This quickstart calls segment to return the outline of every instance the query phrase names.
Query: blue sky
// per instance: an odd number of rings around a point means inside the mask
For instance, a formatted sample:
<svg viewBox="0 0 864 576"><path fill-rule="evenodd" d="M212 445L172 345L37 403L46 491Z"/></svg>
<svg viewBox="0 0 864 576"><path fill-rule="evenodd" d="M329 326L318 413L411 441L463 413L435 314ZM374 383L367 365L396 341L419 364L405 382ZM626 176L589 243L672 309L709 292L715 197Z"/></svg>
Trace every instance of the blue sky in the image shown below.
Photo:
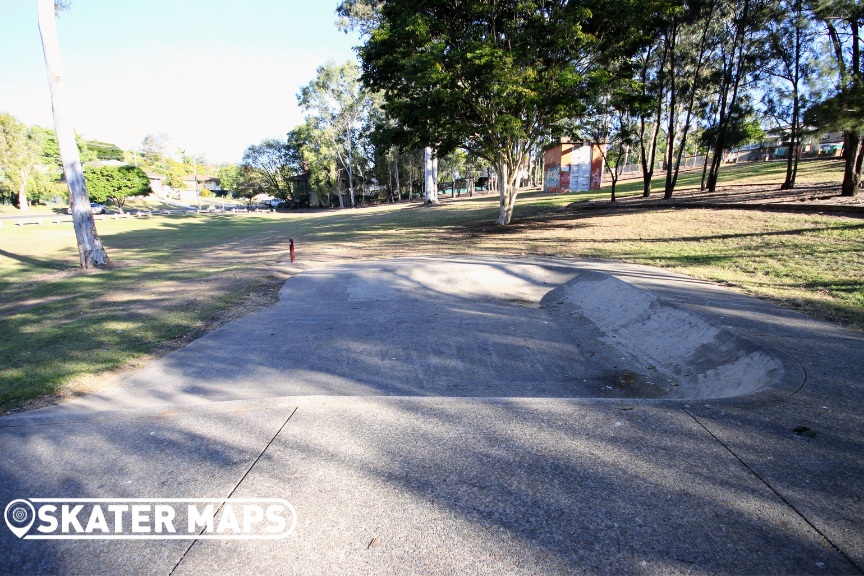
<svg viewBox="0 0 864 576"><path fill-rule="evenodd" d="M244 148L265 138L281 136L301 121L302 115L296 103L296 92L313 78L316 68L329 60L341 62L356 57L352 49L359 38L339 32L334 25L337 0L245 0L241 1L197 0L149 0L141 3L124 0L73 0L71 10L61 13L57 23L68 92L67 108L72 125L86 138L112 142L126 149L136 148L147 133L164 132L170 136L173 148L206 155L210 161L238 162ZM0 0L0 109L29 124L52 125L50 98L37 22L35 0Z"/></svg>

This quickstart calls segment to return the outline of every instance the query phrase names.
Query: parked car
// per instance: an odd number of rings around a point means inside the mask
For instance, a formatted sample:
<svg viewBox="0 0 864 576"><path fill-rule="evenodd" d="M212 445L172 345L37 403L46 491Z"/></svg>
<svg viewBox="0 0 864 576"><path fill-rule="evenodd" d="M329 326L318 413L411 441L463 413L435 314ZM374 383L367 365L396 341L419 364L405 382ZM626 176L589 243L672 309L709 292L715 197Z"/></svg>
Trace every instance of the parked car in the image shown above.
<svg viewBox="0 0 864 576"><path fill-rule="evenodd" d="M99 203L91 202L90 204L91 214L105 214L107 211L105 206ZM71 208L67 208L67 213L72 214Z"/></svg>

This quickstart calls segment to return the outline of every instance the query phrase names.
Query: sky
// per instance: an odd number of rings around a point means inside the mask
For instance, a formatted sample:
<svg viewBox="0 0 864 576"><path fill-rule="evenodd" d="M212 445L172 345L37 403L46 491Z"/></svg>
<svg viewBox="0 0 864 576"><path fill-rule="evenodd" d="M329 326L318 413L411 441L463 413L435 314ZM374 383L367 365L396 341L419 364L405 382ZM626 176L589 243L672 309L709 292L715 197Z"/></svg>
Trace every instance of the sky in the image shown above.
<svg viewBox="0 0 864 576"><path fill-rule="evenodd" d="M337 0L148 0L134 3L127 0L72 0L70 10L60 13L57 24L67 92L66 110L73 128L86 139L111 142L128 151L137 148L148 133L167 133L171 149L204 156L211 162L239 162L245 148L266 138L283 136L303 119L295 97L301 87L313 79L316 68L330 60L341 62L357 58L352 47L360 42L356 35L339 32L334 24ZM36 0L0 0L0 112L7 112L25 123L53 127L51 102L36 14Z"/></svg>

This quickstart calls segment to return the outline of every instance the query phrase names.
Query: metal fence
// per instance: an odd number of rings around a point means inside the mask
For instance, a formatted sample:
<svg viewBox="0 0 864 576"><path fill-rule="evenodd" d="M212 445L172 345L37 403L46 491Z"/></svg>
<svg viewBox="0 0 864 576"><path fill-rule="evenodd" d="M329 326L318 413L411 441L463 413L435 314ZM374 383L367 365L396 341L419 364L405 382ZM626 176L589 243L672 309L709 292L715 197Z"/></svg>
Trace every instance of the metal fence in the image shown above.
<svg viewBox="0 0 864 576"><path fill-rule="evenodd" d="M680 171L688 171L702 169L706 156L703 154L701 155L688 156L681 159ZM636 163L629 163L622 168L621 173L622 177L640 176L642 173L642 164L638 162ZM667 170L663 160L656 161L654 174L663 173ZM708 158L710 163L710 155Z"/></svg>

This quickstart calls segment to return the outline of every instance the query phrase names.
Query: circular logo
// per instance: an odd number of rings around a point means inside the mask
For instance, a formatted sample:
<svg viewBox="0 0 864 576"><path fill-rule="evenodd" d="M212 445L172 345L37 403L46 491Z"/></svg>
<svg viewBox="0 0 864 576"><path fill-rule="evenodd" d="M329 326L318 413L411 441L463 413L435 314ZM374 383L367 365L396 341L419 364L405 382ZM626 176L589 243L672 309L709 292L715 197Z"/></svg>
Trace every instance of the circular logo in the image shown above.
<svg viewBox="0 0 864 576"><path fill-rule="evenodd" d="M19 499L11 502L7 505L4 515L7 526L14 534L20 538L24 536L33 524L35 519L35 511L30 501Z"/></svg>

